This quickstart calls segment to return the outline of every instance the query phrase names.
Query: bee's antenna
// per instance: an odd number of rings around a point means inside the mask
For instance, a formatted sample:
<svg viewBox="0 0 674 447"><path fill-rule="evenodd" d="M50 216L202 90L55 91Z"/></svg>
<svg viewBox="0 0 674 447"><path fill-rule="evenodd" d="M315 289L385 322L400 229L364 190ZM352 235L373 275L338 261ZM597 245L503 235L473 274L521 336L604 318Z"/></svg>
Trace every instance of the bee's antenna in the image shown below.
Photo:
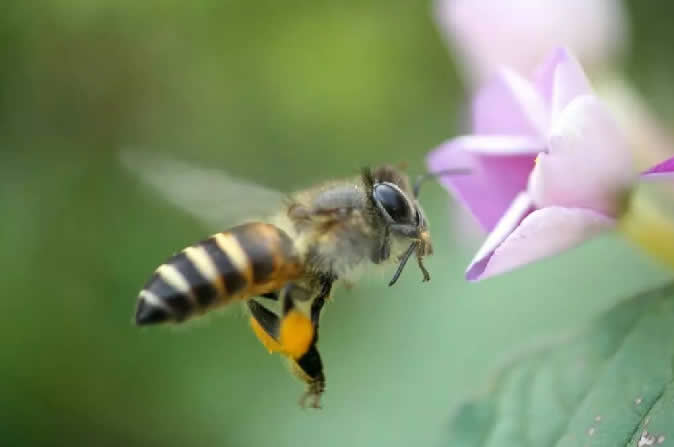
<svg viewBox="0 0 674 447"><path fill-rule="evenodd" d="M413 189L413 191L415 198L418 197L421 185L430 178L434 178L453 175L466 175L472 172L469 168L454 168L433 172L427 173L418 177L415 182Z"/></svg>
<svg viewBox="0 0 674 447"><path fill-rule="evenodd" d="M400 258L400 262L396 271L393 277L388 285L390 286L394 285L400 276L408 260L417 247L419 242L414 241L416 242L412 242L404 254Z"/></svg>

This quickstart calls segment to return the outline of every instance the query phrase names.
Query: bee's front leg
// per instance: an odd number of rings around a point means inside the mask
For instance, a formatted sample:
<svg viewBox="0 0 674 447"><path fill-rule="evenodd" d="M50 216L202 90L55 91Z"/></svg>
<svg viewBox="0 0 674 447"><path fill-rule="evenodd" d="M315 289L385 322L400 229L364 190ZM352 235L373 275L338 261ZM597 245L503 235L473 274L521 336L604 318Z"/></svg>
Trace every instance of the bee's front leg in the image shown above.
<svg viewBox="0 0 674 447"><path fill-rule="evenodd" d="M383 233L378 241L373 248L373 251L371 257L372 263L379 264L389 259L391 250L390 228L386 226Z"/></svg>

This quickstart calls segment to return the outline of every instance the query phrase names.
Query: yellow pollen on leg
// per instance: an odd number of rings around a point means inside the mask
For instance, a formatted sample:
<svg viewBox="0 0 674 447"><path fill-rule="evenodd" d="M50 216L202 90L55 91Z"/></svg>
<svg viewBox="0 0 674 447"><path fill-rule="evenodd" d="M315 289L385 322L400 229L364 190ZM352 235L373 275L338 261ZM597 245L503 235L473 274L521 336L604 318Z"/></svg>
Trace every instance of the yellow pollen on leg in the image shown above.
<svg viewBox="0 0 674 447"><path fill-rule="evenodd" d="M283 350L280 344L269 335L260 325L256 319L251 317L250 322L251 327L256 336L263 345L269 352L270 354L276 352L282 352Z"/></svg>
<svg viewBox="0 0 674 447"><path fill-rule="evenodd" d="M311 345L314 335L313 326L310 319L298 311L294 310L286 315L281 322L280 333L280 344L284 353L289 356L296 359L305 354Z"/></svg>

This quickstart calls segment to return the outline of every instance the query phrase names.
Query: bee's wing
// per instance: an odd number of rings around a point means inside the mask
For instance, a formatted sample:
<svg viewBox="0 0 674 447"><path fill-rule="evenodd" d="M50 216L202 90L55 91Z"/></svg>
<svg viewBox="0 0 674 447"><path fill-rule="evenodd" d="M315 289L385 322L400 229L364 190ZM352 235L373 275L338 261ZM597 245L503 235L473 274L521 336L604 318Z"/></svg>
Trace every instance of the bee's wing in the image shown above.
<svg viewBox="0 0 674 447"><path fill-rule="evenodd" d="M233 177L221 170L196 166L187 162L136 150L128 149L120 152L120 159L123 166L138 177L142 182L156 190L170 203L194 216L214 230L221 231L223 227L246 218L267 216L279 209L287 195L283 193L257 184Z"/></svg>

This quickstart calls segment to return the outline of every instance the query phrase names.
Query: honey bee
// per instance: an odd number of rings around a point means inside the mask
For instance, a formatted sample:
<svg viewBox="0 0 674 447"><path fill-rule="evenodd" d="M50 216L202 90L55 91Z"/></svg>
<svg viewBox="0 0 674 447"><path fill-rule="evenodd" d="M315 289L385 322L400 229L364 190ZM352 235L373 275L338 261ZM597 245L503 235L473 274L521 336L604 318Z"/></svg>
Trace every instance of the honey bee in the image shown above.
<svg viewBox="0 0 674 447"><path fill-rule="evenodd" d="M288 358L294 374L307 385L299 404L319 408L326 381L322 361L317 346L320 314L337 281L350 282L359 268L366 265L398 262L389 286L395 284L411 256L415 257L424 282L431 278L422 261L433 252L427 220L417 199L418 186L412 188L407 175L397 168L388 165L363 169L360 176L346 180L332 181L286 196L259 186L235 180L218 171L194 167L176 160L161 160L136 153L125 153L122 158L126 166L176 204L206 221L215 223L222 219L225 209L244 203L262 206L270 202L278 203L276 212L266 219L252 220L220 232L177 253L156 269L139 294L135 316L136 325L145 325L182 321L236 301L245 302L253 332L269 352L278 352ZM208 203L205 198L220 193L227 197L219 204ZM268 303L275 303L278 310L274 311Z"/></svg>

